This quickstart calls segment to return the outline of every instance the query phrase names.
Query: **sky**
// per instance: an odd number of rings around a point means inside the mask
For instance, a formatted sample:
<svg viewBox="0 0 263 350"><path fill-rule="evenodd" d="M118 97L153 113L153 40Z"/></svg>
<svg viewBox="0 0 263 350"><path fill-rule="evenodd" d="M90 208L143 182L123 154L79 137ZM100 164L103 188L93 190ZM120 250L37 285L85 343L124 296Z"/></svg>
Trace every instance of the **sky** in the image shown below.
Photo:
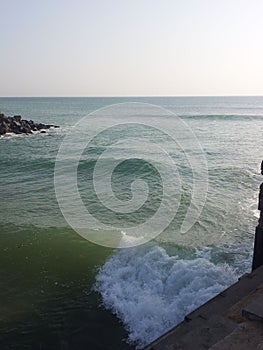
<svg viewBox="0 0 263 350"><path fill-rule="evenodd" d="M263 0L83 0L0 0L1 25L0 38L0 96L158 96L263 95Z"/></svg>

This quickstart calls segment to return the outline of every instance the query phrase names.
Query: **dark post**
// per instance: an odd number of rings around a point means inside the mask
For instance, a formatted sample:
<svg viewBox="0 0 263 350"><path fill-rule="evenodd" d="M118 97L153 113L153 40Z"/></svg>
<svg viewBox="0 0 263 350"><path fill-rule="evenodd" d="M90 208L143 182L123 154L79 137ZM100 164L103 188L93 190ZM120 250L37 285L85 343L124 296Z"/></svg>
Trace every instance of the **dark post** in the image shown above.
<svg viewBox="0 0 263 350"><path fill-rule="evenodd" d="M252 271L262 265L263 265L263 182L260 186L259 198L258 203L258 209L260 212L260 216L257 227L256 226L254 245L254 251L253 258ZM263 162L262 160L261 167L261 173L263 176Z"/></svg>

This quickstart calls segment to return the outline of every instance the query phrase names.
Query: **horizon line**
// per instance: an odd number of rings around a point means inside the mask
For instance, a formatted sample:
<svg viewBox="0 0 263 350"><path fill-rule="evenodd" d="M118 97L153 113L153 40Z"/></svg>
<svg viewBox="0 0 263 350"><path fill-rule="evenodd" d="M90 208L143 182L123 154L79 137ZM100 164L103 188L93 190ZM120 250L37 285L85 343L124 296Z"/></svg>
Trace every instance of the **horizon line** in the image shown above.
<svg viewBox="0 0 263 350"><path fill-rule="evenodd" d="M168 98L183 97L263 97L263 95L238 95L232 94L234 95L72 95L74 96L66 95L60 95L52 96L46 95L32 96L26 95L28 96L0 96L0 98L136 98L157 98L170 97Z"/></svg>

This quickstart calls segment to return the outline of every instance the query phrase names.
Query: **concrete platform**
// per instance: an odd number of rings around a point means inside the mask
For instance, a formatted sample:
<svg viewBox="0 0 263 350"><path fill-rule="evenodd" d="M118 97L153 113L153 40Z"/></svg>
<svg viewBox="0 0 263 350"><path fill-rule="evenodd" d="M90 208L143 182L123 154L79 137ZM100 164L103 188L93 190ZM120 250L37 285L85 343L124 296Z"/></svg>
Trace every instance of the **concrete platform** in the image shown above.
<svg viewBox="0 0 263 350"><path fill-rule="evenodd" d="M241 277L239 281L191 313L185 317L184 321L145 348L145 350L226 350L263 350L263 265L252 272Z"/></svg>

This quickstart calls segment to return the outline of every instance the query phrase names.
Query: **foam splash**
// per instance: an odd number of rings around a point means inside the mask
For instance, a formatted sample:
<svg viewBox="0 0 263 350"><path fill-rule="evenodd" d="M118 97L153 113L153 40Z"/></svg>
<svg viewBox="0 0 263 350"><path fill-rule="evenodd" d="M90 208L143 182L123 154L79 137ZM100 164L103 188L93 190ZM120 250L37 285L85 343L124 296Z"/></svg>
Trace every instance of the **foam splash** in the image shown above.
<svg viewBox="0 0 263 350"><path fill-rule="evenodd" d="M216 265L203 257L195 257L191 260L187 260L174 256L169 256L165 250L158 246L148 246L121 250L111 257L100 270L96 278L95 289L101 293L104 306L121 319L129 334L128 342L136 344L138 350L151 342L183 320L186 315L233 283L237 280L235 269L226 264Z"/></svg>
<svg viewBox="0 0 263 350"><path fill-rule="evenodd" d="M49 129L31 130L31 133L26 134L26 133L17 134L12 132L7 132L6 134L2 135L0 135L0 139L4 139L19 138L23 138L23 137L35 135L40 134L44 131L44 134L49 135L57 134L61 133L61 128L57 128L51 127Z"/></svg>

